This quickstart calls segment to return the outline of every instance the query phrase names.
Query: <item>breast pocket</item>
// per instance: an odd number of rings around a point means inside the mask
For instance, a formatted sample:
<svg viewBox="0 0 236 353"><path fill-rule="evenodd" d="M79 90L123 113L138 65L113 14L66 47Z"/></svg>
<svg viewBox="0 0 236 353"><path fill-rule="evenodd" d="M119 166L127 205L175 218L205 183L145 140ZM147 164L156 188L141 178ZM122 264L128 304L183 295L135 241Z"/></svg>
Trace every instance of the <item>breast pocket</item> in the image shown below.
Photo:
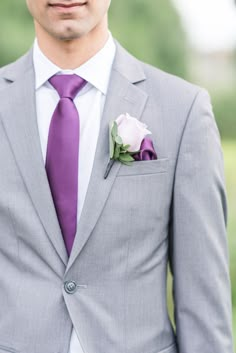
<svg viewBox="0 0 236 353"><path fill-rule="evenodd" d="M136 161L134 162L129 166L123 164L120 168L119 173L118 171L117 177L129 176L140 175L156 174L161 173L166 173L168 169L169 161L169 159L166 158L154 160Z"/></svg>
<svg viewBox="0 0 236 353"><path fill-rule="evenodd" d="M161 207L164 203L163 199L167 197L167 191L169 187L169 183L171 178L171 174L169 169L170 160L166 158L161 159L146 161L139 161L133 162L131 166L123 165L120 168L110 196L112 203L115 207L119 208L125 205L130 211L133 210L138 213L146 213Z"/></svg>
<svg viewBox="0 0 236 353"><path fill-rule="evenodd" d="M171 159L161 159L157 160L133 162L132 166L122 165L120 168L102 213L99 224L102 234L107 234L110 244L106 249L106 253L110 254L114 257L114 249L120 249L120 254L124 254L128 247L128 261L130 273L143 273L148 267L151 259L153 259L154 250L159 248L166 238L166 232L169 219L169 207L171 196L171 192L172 168L170 163ZM165 244L162 252L156 252L156 257L155 261L159 261L162 255L164 258Z"/></svg>
<svg viewBox="0 0 236 353"><path fill-rule="evenodd" d="M172 177L171 174L169 159L159 159L157 160L133 162L132 166L122 165L118 173L104 211L110 212L112 209L113 223L117 222L116 227L118 228L128 224L132 225L134 232L138 229L145 232L147 224L151 226L160 221L163 223L168 215L168 208L171 190L170 186Z"/></svg>

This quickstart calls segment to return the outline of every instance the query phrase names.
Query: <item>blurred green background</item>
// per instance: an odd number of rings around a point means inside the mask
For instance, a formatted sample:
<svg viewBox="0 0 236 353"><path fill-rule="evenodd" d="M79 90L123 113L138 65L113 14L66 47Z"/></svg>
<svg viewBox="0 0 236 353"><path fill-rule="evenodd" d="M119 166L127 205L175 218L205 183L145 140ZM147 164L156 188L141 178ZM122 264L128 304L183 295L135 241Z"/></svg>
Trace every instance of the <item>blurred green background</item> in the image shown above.
<svg viewBox="0 0 236 353"><path fill-rule="evenodd" d="M236 231L236 128L235 120L236 108L236 63L234 51L226 52L203 53L196 50L190 44L179 14L171 0L113 0L110 12L110 28L113 34L128 50L139 58L162 69L191 81L208 89L212 98L213 107L222 139L225 159L225 166L229 206L228 225L228 233L230 257L230 269L232 285L233 319L235 345L236 343L236 241L235 235ZM0 67L14 60L26 51L31 46L34 36L32 20L27 11L24 0L0 0L0 46L1 50L0 61ZM172 312L172 307L170 291L171 281L169 279L169 307Z"/></svg>

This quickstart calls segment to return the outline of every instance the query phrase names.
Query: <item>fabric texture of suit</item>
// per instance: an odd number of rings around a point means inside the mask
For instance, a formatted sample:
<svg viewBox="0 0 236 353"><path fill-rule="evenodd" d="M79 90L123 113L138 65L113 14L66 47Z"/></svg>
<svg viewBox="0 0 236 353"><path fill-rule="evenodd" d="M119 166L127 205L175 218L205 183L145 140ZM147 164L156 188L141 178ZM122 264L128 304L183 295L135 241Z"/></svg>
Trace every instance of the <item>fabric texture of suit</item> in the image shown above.
<svg viewBox="0 0 236 353"><path fill-rule="evenodd" d="M68 260L45 171L40 145L36 117L32 52L0 70L0 264L0 353L68 353L72 324L76 330L83 349L86 353L232 353L231 302L226 231L227 207L226 203L222 153L218 131L207 92L178 78L140 62L129 54L117 42L117 51L101 126L92 173L72 252ZM103 178L109 156L108 125L111 120L126 112L147 124L158 156L158 160L134 162L132 167L115 163L107 179ZM173 290L176 331L172 326L168 315L166 299L166 283L168 262L173 274ZM74 280L78 286L75 294L68 294L64 289L64 282Z"/></svg>

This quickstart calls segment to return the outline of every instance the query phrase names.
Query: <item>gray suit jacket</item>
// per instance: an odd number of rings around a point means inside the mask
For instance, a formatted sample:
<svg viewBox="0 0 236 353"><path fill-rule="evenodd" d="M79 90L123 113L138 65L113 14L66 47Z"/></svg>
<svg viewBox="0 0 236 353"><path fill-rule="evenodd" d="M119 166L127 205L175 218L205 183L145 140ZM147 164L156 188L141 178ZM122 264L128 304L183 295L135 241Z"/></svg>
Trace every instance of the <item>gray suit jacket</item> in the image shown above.
<svg viewBox="0 0 236 353"><path fill-rule="evenodd" d="M72 253L68 260L45 172L36 120L34 81L32 52L0 70L0 263L0 353L67 353L73 324L85 353L232 353L231 303L226 232L226 204L222 152L218 132L207 93L195 86L136 60L117 44L117 52L112 72L108 95L103 116L92 174ZM158 160L135 162L131 167L115 163L107 179L103 178L109 156L108 127L109 121L126 112L146 123L151 131ZM168 315L166 301L166 280L168 262L173 274L173 291L176 329L173 328ZM73 280L78 286L69 294L63 283Z"/></svg>

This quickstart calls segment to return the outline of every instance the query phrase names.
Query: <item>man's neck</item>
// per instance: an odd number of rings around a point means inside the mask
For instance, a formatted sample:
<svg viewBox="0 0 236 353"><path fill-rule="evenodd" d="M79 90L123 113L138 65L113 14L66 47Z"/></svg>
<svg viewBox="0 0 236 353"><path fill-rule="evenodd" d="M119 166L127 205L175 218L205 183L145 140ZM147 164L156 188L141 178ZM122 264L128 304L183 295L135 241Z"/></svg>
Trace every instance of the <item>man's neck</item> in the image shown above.
<svg viewBox="0 0 236 353"><path fill-rule="evenodd" d="M104 28L101 28L99 32L97 31L91 32L87 35L81 37L70 41L64 41L54 38L48 34L36 30L36 34L39 46L44 55L52 62L56 65L62 69L72 69L72 70L77 68L94 56L97 52L103 48L109 36L108 28L104 26Z"/></svg>

